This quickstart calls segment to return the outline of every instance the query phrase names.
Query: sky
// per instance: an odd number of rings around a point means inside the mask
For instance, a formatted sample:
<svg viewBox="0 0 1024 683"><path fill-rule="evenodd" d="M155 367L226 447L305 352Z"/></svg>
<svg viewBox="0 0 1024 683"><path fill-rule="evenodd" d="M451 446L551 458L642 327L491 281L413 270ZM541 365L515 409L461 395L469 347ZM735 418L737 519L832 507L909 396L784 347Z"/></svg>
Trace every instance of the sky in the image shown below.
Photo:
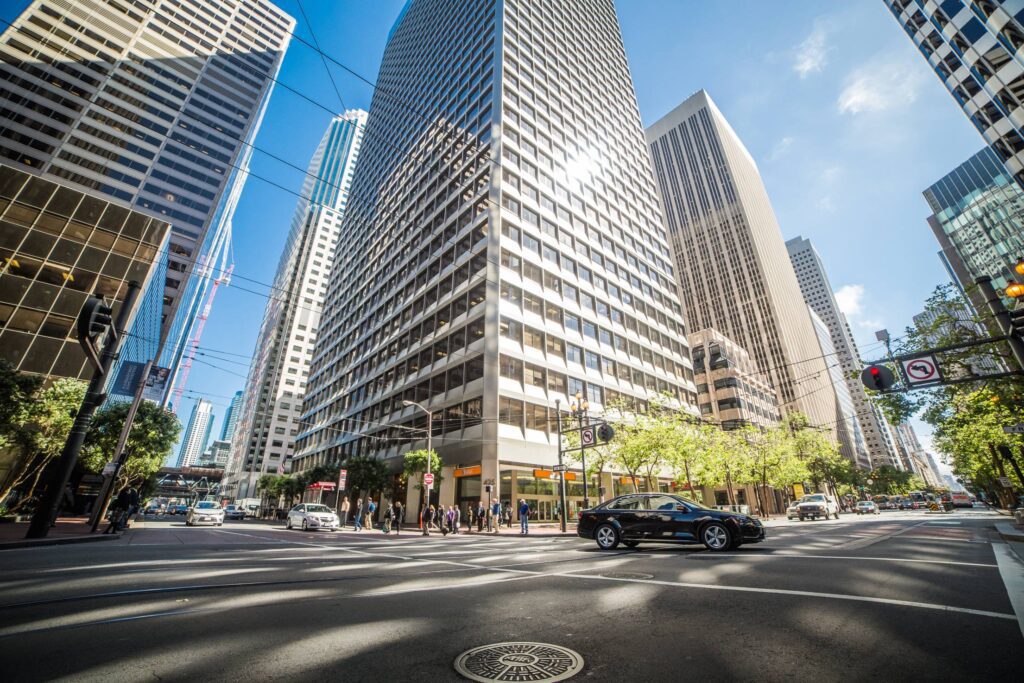
<svg viewBox="0 0 1024 683"><path fill-rule="evenodd" d="M880 0L822 3L816 0L702 2L698 0L617 0L616 4L643 121L648 126L698 89L706 89L757 161L785 238L809 237L822 255L842 309L847 313L865 361L879 357L874 331L883 327L898 337L934 287L948 279L936 255L938 247L925 221L929 212L920 192L983 147L981 139ZM272 279L298 197L262 181L257 175L298 192L304 175L267 155L267 151L304 170L334 110L368 108L386 37L405 0L294 0L278 0L279 5L297 19L296 35L311 43L310 24L327 59L337 92L328 78L323 58L314 50L293 39L278 80L319 104L314 104L279 86L275 90L258 136L249 179L234 219L235 286L220 287L200 344L206 352L193 367L179 415L187 421L193 400L201 395L212 401L219 424L234 391L242 388L268 295ZM928 426L915 422L920 437L928 444Z"/></svg>

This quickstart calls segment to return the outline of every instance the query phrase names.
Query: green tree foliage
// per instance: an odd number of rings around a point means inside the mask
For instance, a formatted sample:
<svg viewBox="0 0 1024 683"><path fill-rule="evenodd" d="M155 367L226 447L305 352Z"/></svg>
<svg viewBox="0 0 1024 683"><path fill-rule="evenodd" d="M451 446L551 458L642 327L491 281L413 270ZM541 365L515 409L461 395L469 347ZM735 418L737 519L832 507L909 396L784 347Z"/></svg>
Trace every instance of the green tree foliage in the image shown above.
<svg viewBox="0 0 1024 683"><path fill-rule="evenodd" d="M381 461L375 458L364 456L356 456L348 459L345 466L348 472L349 488L367 495L376 491L383 491L387 486L389 480L387 466Z"/></svg>
<svg viewBox="0 0 1024 683"><path fill-rule="evenodd" d="M62 450L85 392L85 385L77 380L61 379L36 393L16 411L21 421L10 430L9 445L17 454L17 461L7 484L0 492L1 502L14 490L21 492L21 499L11 509L16 510L33 496L45 468Z"/></svg>
<svg viewBox="0 0 1024 683"><path fill-rule="evenodd" d="M19 429L24 425L27 418L29 404L41 385L41 378L17 372L9 362L0 360L0 449L5 448L13 442Z"/></svg>
<svg viewBox="0 0 1024 683"><path fill-rule="evenodd" d="M131 427L125 447L127 457L118 475L114 490L119 490L130 483L141 483L158 471L171 452L178 439L182 425L174 414L149 401L143 401L139 406ZM97 473L113 458L130 406L128 402L108 403L97 411L81 452L81 461L87 470Z"/></svg>
<svg viewBox="0 0 1024 683"><path fill-rule="evenodd" d="M893 423L904 422L915 413L934 428L933 443L948 459L956 475L962 480L972 482L974 488L999 497L1005 506L1012 501L1011 493L997 484L997 477L1008 476L1018 490L1024 485L1013 466L1024 468L1024 454L1019 451L1024 442L1022 436L1006 434L1002 428L1024 423L1024 381L1019 378L1003 378L984 382L970 382L904 394L875 395L874 399ZM896 344L895 352L900 354L969 342L991 333L989 316L974 316L952 284L936 288L926 303L924 318L932 322L906 330L905 338ZM1005 343L995 343L938 354L945 377L960 377L994 373L998 367L1017 367ZM891 484L892 492L912 486L913 482L894 482L887 476L881 480ZM1013 458L1008 460L999 454L999 446L1010 447Z"/></svg>
<svg viewBox="0 0 1024 683"><path fill-rule="evenodd" d="M430 464L430 470L434 475L435 486L439 486L442 479L441 473L442 461L435 451L423 449L417 449L405 453L403 457L403 478L407 481L412 478L415 489L422 489L422 474L427 471L428 457Z"/></svg>

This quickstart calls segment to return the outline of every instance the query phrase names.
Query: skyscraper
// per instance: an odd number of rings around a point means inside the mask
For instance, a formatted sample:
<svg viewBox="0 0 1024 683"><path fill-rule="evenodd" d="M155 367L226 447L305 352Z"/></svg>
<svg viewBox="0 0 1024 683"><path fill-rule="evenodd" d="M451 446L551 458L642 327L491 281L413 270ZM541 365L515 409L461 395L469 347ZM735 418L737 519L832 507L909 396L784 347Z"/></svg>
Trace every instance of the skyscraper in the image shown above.
<svg viewBox="0 0 1024 683"><path fill-rule="evenodd" d="M1024 5L1017 1L986 0L978 2L951 0L924 2L917 0L883 0L958 104L1019 185L1024 185L1024 54L1018 51L1024 44Z"/></svg>
<svg viewBox="0 0 1024 683"><path fill-rule="evenodd" d="M987 312L984 300L973 288L974 279L985 275L990 276L997 291L1006 287L1008 280L1017 279L1014 269L1017 259L1024 258L1024 191L1014 181L991 149L985 148L925 190L923 194L932 212L928 223L940 245L943 257L951 276L979 312Z"/></svg>
<svg viewBox="0 0 1024 683"><path fill-rule="evenodd" d="M835 354L826 356L825 361L830 365L839 364L840 373L847 387L854 409L852 419L847 422L857 421L868 449L871 463L876 465L897 463L898 457L885 418L874 409L859 378L859 374L863 367L860 353L845 316L839 308L822 259L810 240L798 236L785 243L804 300L811 309L826 325Z"/></svg>
<svg viewBox="0 0 1024 683"><path fill-rule="evenodd" d="M668 232L671 236L687 323L693 329L715 328L745 348L778 393L782 413L800 411L808 416L811 424L835 431L836 414L830 376L817 341L817 337L786 252L781 232L754 160L708 94L701 89L646 130Z"/></svg>
<svg viewBox="0 0 1024 683"><path fill-rule="evenodd" d="M233 454L224 487L242 497L253 496L256 479L263 473L288 471L308 376L310 359L319 329L328 280L337 256L338 235L361 145L367 113L353 109L332 119L314 154L278 267L271 298L266 308L238 422L238 428L233 439Z"/></svg>
<svg viewBox="0 0 1024 683"><path fill-rule="evenodd" d="M220 436L220 440L230 442L234 434L239 416L243 399L243 393L240 389L234 395L226 413L224 419Z"/></svg>
<svg viewBox="0 0 1024 683"><path fill-rule="evenodd" d="M248 156L295 21L266 0L226 0L189 7L174 3L123 3L110 0L84 0L56 5L48 0L35 0L0 36L0 93L5 105L0 111L0 157L13 165L166 219L172 224L165 283L144 301L161 304L158 329L165 348L158 364L172 369L172 383L211 281L221 275L230 238L231 217L244 180ZM131 330L136 339L152 335L153 324Z"/></svg>
<svg viewBox="0 0 1024 683"><path fill-rule="evenodd" d="M208 442L213 423L212 403L205 399L198 399L193 406L192 412L180 448L176 467L189 467L196 463L205 450Z"/></svg>
<svg viewBox="0 0 1024 683"><path fill-rule="evenodd" d="M559 2L412 0L397 21L386 47L372 105L360 164L356 170L311 371L293 469L360 456L388 459L393 472L401 471L400 454L422 442L428 416L405 401L417 401L433 413L434 445L447 465L439 495L442 505L486 498L483 485L503 501L528 492L542 518L552 518L557 494L548 468L557 462L555 407L567 410L576 393L588 400L593 414L619 399L641 407L663 391L695 413L695 395L680 307L613 1ZM570 512L582 499L581 485L569 486Z"/></svg>
<svg viewBox="0 0 1024 683"><path fill-rule="evenodd" d="M843 374L842 365L828 327L812 308L808 307L809 312L818 340L822 356L826 363L832 386L836 410L834 421L841 454L849 460L857 467L863 469L871 469L871 459L850 391Z"/></svg>

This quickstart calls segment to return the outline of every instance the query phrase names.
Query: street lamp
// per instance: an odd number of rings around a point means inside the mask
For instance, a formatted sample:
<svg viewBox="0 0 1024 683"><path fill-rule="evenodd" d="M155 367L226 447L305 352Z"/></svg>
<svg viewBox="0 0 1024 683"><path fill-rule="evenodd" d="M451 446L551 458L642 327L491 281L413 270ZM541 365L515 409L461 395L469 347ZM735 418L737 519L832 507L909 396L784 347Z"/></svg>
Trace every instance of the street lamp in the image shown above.
<svg viewBox="0 0 1024 683"><path fill-rule="evenodd" d="M427 457L426 474L431 474L432 450L432 413L421 404L413 401L403 400L403 406L415 406L427 414ZM427 520L427 511L429 507L430 490L432 489L432 482L424 495L424 505L421 513L422 533L425 536L429 535L429 524Z"/></svg>
<svg viewBox="0 0 1024 683"><path fill-rule="evenodd" d="M582 439L582 431L584 420L589 407L589 402L583 398L583 393L578 391L575 395L575 400L570 407L572 415L577 418L579 425ZM584 509L589 509L588 484L588 476L586 467L585 456L586 450L581 441L581 457L583 473L584 500L583 503Z"/></svg>

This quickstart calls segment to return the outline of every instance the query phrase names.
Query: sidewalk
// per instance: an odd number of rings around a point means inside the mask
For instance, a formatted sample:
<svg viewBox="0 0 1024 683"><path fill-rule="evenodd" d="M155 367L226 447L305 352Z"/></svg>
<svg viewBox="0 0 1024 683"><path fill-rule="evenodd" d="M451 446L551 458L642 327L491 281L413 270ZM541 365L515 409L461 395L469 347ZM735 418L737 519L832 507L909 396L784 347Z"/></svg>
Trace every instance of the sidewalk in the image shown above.
<svg viewBox="0 0 1024 683"><path fill-rule="evenodd" d="M0 550L30 547L55 545L112 540L119 538L121 534L103 534L99 531L93 535L89 533L88 519L80 517L59 517L55 527L51 528L46 538L38 539L25 539L29 526L29 522L4 523L0 525ZM105 528L105 521L99 529Z"/></svg>

